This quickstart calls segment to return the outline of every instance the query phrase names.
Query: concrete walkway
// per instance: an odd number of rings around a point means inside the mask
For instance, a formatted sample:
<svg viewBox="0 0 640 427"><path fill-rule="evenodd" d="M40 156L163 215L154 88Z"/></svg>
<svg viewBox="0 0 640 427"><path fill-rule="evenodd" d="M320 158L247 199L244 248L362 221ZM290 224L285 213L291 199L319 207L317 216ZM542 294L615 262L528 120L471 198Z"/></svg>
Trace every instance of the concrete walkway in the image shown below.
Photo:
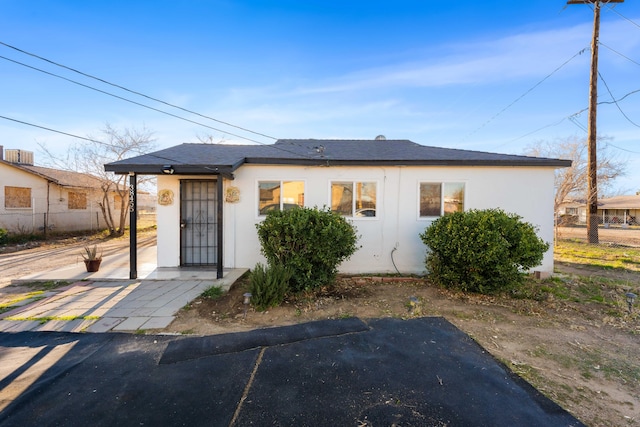
<svg viewBox="0 0 640 427"><path fill-rule="evenodd" d="M73 282L71 285L31 297L16 304L13 309L0 315L0 332L44 331L77 332L139 331L165 328L173 321L177 312L211 286L219 286L226 291L247 269L225 270L223 279L216 279L216 269L155 268L155 246L139 253L139 280L129 280L129 264L119 255L105 258L99 272L87 273L82 265L74 265L55 270L42 272L23 277L15 283L53 280Z"/></svg>

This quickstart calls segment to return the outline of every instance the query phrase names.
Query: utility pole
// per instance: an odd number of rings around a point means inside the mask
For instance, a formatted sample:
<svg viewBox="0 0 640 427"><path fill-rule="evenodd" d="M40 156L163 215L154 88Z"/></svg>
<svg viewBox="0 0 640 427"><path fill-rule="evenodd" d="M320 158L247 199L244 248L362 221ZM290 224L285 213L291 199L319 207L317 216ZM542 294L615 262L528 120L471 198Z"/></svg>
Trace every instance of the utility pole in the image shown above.
<svg viewBox="0 0 640 427"><path fill-rule="evenodd" d="M621 3L625 0L569 0L566 4L593 4L594 10L594 18L593 35L591 45L591 60L590 83L589 108L588 131L588 179L587 202L587 239L589 243L599 244L598 225L599 219L597 213L598 206L597 199L598 192L597 187L597 133L596 129L597 119L597 94L598 72L598 58L600 15L601 3Z"/></svg>

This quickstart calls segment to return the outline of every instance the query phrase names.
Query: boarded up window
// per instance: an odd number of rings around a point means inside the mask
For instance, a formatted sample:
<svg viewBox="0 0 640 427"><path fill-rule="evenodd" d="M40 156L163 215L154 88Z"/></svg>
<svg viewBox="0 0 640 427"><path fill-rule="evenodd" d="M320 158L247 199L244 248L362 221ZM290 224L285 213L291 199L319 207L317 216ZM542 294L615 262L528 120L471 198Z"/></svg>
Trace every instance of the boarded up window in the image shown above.
<svg viewBox="0 0 640 427"><path fill-rule="evenodd" d="M68 209L87 209L87 197L86 193L68 192Z"/></svg>
<svg viewBox="0 0 640 427"><path fill-rule="evenodd" d="M5 186L4 192L5 200L5 208L31 208L31 188L19 187L15 187Z"/></svg>

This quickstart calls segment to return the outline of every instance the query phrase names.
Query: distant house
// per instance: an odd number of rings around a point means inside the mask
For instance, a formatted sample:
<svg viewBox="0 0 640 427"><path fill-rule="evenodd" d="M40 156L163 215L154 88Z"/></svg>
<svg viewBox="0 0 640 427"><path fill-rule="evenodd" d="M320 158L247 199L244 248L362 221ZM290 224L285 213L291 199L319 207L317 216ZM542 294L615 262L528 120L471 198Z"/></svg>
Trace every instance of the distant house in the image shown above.
<svg viewBox="0 0 640 427"><path fill-rule="evenodd" d="M288 209L295 206L318 207L326 206L348 218L357 227L361 248L339 268L342 273L423 273L426 248L418 235L438 217L457 210L497 208L518 214L538 228L540 237L549 243L553 241L554 209L554 172L556 168L570 166L570 161L423 146L407 140L374 140L341 140L287 139L268 145L184 144L156 152L107 164L104 169L120 174L139 175L158 175L158 267L195 266L216 266L220 278L224 268L251 268L263 260L255 227L270 210ZM553 244L538 270L553 272Z"/></svg>
<svg viewBox="0 0 640 427"><path fill-rule="evenodd" d="M599 223L613 225L637 225L640 220L640 195L626 195L600 199L598 201L598 209L597 214ZM587 210L586 201L581 200L563 202L559 208L559 215L566 217L573 217L576 224L586 224L586 214Z"/></svg>
<svg viewBox="0 0 640 427"><path fill-rule="evenodd" d="M100 179L92 175L37 166L33 166L33 153L22 150L4 150L0 145L0 228L19 233L31 233L46 229L59 231L96 230L106 228L98 203L104 198ZM108 196L113 208L119 206L116 192Z"/></svg>

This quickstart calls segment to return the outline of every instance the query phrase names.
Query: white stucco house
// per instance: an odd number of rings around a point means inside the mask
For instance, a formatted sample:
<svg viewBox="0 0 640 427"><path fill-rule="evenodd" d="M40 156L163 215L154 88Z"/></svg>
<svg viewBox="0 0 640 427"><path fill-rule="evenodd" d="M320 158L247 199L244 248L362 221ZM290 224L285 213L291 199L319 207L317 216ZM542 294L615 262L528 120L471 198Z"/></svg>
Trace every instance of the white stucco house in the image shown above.
<svg viewBox="0 0 640 427"><path fill-rule="evenodd" d="M226 268L253 268L257 262L263 262L255 227L271 209L289 209L294 206L319 207L328 206L344 215L357 227L361 248L339 268L342 273L423 273L426 248L418 236L436 218L455 210L499 208L519 215L539 228L539 236L547 242L553 241L554 203L554 169L571 165L569 160L550 159L423 146L408 140L340 140L284 139L269 145L186 144L105 165L107 171L130 175L134 196L136 175L158 174L158 267L192 266L196 265L216 267L220 278ZM553 272L552 245L537 271Z"/></svg>
<svg viewBox="0 0 640 427"><path fill-rule="evenodd" d="M96 176L33 165L33 152L15 149L5 151L0 145L0 227L15 233L31 233L46 229L61 231L95 230L104 228L104 221L97 203L102 200L101 182Z"/></svg>
<svg viewBox="0 0 640 427"><path fill-rule="evenodd" d="M96 176L89 174L34 165L34 157L32 152L18 149L6 149L0 146L0 227L14 233L32 233L46 230L61 231L77 231L100 230L107 228L99 203L106 203L102 188L103 180ZM152 217L155 212L156 200L147 192L140 192L138 209ZM120 211L120 196L117 191L109 191L107 198L114 218L118 218Z"/></svg>

